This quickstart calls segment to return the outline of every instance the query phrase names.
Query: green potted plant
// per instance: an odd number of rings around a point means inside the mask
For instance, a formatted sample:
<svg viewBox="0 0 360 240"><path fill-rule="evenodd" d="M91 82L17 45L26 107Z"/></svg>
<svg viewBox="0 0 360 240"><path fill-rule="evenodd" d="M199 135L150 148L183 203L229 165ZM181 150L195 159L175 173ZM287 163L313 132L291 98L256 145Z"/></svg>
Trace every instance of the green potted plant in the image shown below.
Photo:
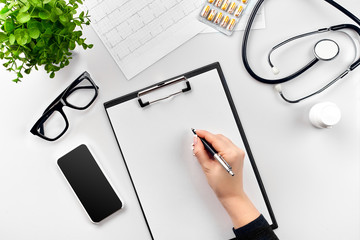
<svg viewBox="0 0 360 240"><path fill-rule="evenodd" d="M77 45L81 46L85 49L92 48L93 45L84 43L86 39L82 37L82 26L91 24L88 13L83 11L77 15L77 10L82 1L78 0L0 0L0 59L6 60L3 65L8 71L15 72L16 78L12 81L19 82L23 77L23 73L29 74L34 67L37 71L39 66L43 66L52 79L56 72L68 65L72 55L72 51Z"/></svg>

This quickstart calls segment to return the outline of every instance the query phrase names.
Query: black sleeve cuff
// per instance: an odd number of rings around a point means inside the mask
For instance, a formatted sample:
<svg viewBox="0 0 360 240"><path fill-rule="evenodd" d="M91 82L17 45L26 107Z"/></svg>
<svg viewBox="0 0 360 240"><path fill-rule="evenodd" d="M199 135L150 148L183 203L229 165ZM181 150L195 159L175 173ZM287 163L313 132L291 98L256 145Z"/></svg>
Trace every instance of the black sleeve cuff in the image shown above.
<svg viewBox="0 0 360 240"><path fill-rule="evenodd" d="M240 228L236 229L233 228L234 234L235 232L236 239L247 240L278 240L277 236L275 234L263 215L260 215L258 218L244 226Z"/></svg>

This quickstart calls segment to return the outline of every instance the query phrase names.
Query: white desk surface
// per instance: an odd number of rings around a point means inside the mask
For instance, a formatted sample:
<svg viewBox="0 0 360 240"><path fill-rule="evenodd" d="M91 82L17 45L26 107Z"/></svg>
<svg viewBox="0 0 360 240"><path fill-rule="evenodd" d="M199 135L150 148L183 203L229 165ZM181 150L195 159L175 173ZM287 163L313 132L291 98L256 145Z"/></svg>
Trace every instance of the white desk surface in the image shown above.
<svg viewBox="0 0 360 240"><path fill-rule="evenodd" d="M241 59L241 45L243 32L237 32L231 38L218 33L200 34L131 80L127 81L91 27L84 31L88 41L96 46L91 50L78 50L70 65L58 73L55 79L49 79L43 69L25 77L22 83L16 84L11 81L13 74L0 67L1 80L0 155L0 239L126 239L143 240L150 239L123 162L103 107L104 102L138 89L213 62L219 61L222 67L279 224L276 234L282 239L300 240L307 239L360 239L360 181L359 176L360 166L360 126L359 122L360 92L360 69L356 70L326 92L305 102L294 105L287 104L280 99L270 86L256 82L245 72ZM279 42L297 34L351 21L323 1L278 0L265 2L267 29L253 31L250 38L249 55L250 62L256 71L264 76L272 76L265 60L267 51ZM125 203L125 208L99 225L91 224L57 167L56 159L82 143L87 144L106 172ZM94 105L86 111L65 110L70 121L70 129L58 142L47 142L30 134L30 128L50 102L72 81L84 70L88 71L100 88L99 96ZM314 71L297 80L283 85L290 96L300 96L330 79L346 67L346 63L351 61L353 49L350 42L340 50L346 54L333 62L320 64ZM342 120L332 129L316 129L308 122L308 112L313 105L323 101L331 101L337 104L342 112ZM294 64L304 62L309 51L297 47L275 59L284 73L294 69ZM346 7L355 13L359 12L360 2L352 0L338 0ZM340 34L334 34L342 40L347 38ZM174 232L182 230L180 225Z"/></svg>

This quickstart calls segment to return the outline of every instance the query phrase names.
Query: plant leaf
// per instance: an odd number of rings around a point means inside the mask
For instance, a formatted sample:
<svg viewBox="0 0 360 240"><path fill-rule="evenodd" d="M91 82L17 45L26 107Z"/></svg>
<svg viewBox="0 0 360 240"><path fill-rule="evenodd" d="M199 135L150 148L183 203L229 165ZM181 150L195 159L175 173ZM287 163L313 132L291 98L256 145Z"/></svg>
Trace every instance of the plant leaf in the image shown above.
<svg viewBox="0 0 360 240"><path fill-rule="evenodd" d="M54 7L57 1L58 0L50 0L48 4L52 7Z"/></svg>
<svg viewBox="0 0 360 240"><path fill-rule="evenodd" d="M41 48L43 48L45 45L45 41L42 39L41 38L38 42L37 40L36 47Z"/></svg>
<svg viewBox="0 0 360 240"><path fill-rule="evenodd" d="M26 12L22 13L19 13L16 18L20 23L24 23L28 22L31 18L30 14Z"/></svg>
<svg viewBox="0 0 360 240"><path fill-rule="evenodd" d="M73 40L69 42L69 48L70 50L74 50L76 46L75 44L75 40L74 42Z"/></svg>
<svg viewBox="0 0 360 240"><path fill-rule="evenodd" d="M72 22L68 24L68 32L73 32L75 30L76 26L76 24Z"/></svg>
<svg viewBox="0 0 360 240"><path fill-rule="evenodd" d="M0 20L5 21L7 17L8 14L0 14Z"/></svg>
<svg viewBox="0 0 360 240"><path fill-rule="evenodd" d="M4 14L8 12L9 10L10 9L6 6L4 7L0 10L0 14Z"/></svg>
<svg viewBox="0 0 360 240"><path fill-rule="evenodd" d="M57 7L52 10L54 11L56 15L62 15L63 13L63 11L59 8Z"/></svg>
<svg viewBox="0 0 360 240"><path fill-rule="evenodd" d="M65 25L69 22L67 15L62 15L58 17L60 18L59 19L62 24Z"/></svg>
<svg viewBox="0 0 360 240"><path fill-rule="evenodd" d="M25 45L28 41L30 37L27 29L16 29L14 33L15 38L17 43L20 45Z"/></svg>
<svg viewBox="0 0 360 240"><path fill-rule="evenodd" d="M3 42L4 41L8 38L6 34L2 32L0 32L0 42Z"/></svg>
<svg viewBox="0 0 360 240"><path fill-rule="evenodd" d="M16 40L14 35L12 33L9 37L9 42L12 46L15 42L15 40Z"/></svg>
<svg viewBox="0 0 360 240"><path fill-rule="evenodd" d="M39 16L39 11L36 7L35 10L34 8L30 14L32 18L38 18Z"/></svg>
<svg viewBox="0 0 360 240"><path fill-rule="evenodd" d="M48 19L50 16L50 12L45 9L41 9L43 10L40 10L39 15L40 18L44 20Z"/></svg>
<svg viewBox="0 0 360 240"><path fill-rule="evenodd" d="M18 78L23 78L23 74L22 76L21 72L18 72L17 74ZM20 69L22 68L20 67L19 67ZM19 69L18 68L18 70L19 70Z"/></svg>
<svg viewBox="0 0 360 240"><path fill-rule="evenodd" d="M11 32L13 31L15 27L14 28L14 24L12 20L13 19L7 19L4 24L4 30L7 32Z"/></svg>
<svg viewBox="0 0 360 240"><path fill-rule="evenodd" d="M29 34L31 38L36 39L39 37L41 32L40 31L38 28L30 28L29 30Z"/></svg>
<svg viewBox="0 0 360 240"><path fill-rule="evenodd" d="M23 13L28 11L31 5L28 3L27 3L22 7L20 8L20 12Z"/></svg>
<svg viewBox="0 0 360 240"><path fill-rule="evenodd" d="M28 0L30 4L36 7L42 8L40 7L42 7L42 3L41 0Z"/></svg>
<svg viewBox="0 0 360 240"><path fill-rule="evenodd" d="M43 27L41 23L33 19L31 19L27 24L28 29L33 28L38 28L41 32L43 28Z"/></svg>

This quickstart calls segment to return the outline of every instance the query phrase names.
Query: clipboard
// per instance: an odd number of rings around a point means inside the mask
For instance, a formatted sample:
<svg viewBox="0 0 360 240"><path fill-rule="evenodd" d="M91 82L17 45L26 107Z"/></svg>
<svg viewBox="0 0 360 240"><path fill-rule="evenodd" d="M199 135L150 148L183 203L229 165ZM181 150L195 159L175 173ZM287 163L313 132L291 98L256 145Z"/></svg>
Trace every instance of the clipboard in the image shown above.
<svg viewBox="0 0 360 240"><path fill-rule="evenodd" d="M215 133L222 133L245 151L246 155L244 162L244 189L257 208L265 217L273 229L278 227L276 219L238 115L223 73L220 64L217 62L158 83L104 103L104 106L130 178L149 231L153 240L200 239L214 240L223 239L234 239L231 220L208 185L205 177L198 162L192 153L191 146L193 135L190 129L195 128L205 129Z"/></svg>

